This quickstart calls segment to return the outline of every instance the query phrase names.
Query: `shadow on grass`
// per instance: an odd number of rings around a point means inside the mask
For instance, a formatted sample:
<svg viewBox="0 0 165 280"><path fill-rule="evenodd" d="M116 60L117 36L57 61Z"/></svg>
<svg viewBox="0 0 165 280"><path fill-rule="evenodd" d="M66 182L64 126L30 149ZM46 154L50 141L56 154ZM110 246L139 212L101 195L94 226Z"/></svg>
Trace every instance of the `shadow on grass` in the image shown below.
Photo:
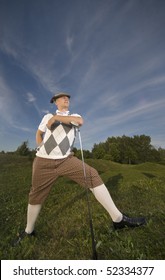
<svg viewBox="0 0 165 280"><path fill-rule="evenodd" d="M66 211L66 209L72 207L70 206L74 206L72 205L79 200L83 199L86 195L86 190L85 190L79 194L76 195L66 203L62 206L60 206L60 208L56 210L53 214L58 215L62 213L64 211Z"/></svg>
<svg viewBox="0 0 165 280"><path fill-rule="evenodd" d="M119 174L109 178L107 182L106 181L106 185L108 188L112 188L115 187L116 191L118 186L119 186L120 180L124 179L123 178L122 174L120 172Z"/></svg>
<svg viewBox="0 0 165 280"><path fill-rule="evenodd" d="M143 174L147 177L151 179L154 178L156 178L156 176L150 173L145 172L141 173Z"/></svg>

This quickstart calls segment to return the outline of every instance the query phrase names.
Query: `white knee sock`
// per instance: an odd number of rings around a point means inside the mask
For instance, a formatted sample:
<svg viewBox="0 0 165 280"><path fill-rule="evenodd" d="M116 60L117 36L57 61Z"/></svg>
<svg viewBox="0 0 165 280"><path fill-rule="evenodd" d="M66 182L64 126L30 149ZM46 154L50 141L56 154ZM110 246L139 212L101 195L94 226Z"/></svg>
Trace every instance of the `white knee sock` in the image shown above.
<svg viewBox="0 0 165 280"><path fill-rule="evenodd" d="M91 190L95 197L102 205L108 212L111 217L114 223L115 222L120 222L122 219L122 213L118 210L111 197L109 192L104 184L101 185L95 188L91 188L90 190Z"/></svg>
<svg viewBox="0 0 165 280"><path fill-rule="evenodd" d="M41 204L34 205L28 204L27 217L27 223L25 231L26 232L30 234L34 229L35 223L37 219L41 209Z"/></svg>

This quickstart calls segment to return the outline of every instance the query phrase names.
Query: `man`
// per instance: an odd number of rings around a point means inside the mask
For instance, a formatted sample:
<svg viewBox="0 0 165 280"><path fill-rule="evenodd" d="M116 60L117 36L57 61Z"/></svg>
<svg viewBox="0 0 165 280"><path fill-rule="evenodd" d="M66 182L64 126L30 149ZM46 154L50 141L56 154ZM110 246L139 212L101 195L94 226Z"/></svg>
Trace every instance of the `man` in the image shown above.
<svg viewBox="0 0 165 280"><path fill-rule="evenodd" d="M50 191L53 184L59 176L63 175L76 182L83 187L88 187L92 192L96 198L108 212L112 220L115 229L120 229L126 227L135 227L143 225L146 223L145 218L141 217L137 218L130 218L122 214L115 205L107 189L97 171L93 168L86 164L85 163L86 179L85 183L82 161L73 155L72 150L77 130L71 123L77 123L79 127L83 125L83 120L81 116L77 114L70 114L69 109L70 95L66 93L61 92L52 97L53 98L49 101L56 104L57 108L56 114L46 114L43 118L36 133L37 150L35 159L33 164L32 185L29 195L29 201L27 213L27 224L25 229L14 242L14 246L20 243L23 238L34 235L34 227L42 206Z"/></svg>

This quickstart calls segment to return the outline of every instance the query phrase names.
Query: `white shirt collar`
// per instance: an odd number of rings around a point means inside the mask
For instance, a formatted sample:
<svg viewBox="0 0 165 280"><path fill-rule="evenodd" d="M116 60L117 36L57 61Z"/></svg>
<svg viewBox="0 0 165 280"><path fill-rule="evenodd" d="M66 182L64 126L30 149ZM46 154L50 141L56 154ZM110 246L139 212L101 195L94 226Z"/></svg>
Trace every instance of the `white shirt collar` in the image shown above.
<svg viewBox="0 0 165 280"><path fill-rule="evenodd" d="M64 116L68 116L70 112L68 111L62 112L58 110L56 110L56 114L59 115Z"/></svg>

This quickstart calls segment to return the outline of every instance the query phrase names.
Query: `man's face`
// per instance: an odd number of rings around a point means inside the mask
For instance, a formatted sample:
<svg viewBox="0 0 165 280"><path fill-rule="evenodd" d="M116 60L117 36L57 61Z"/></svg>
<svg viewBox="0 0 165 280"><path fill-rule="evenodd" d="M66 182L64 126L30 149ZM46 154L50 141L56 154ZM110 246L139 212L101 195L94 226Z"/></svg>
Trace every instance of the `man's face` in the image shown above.
<svg viewBox="0 0 165 280"><path fill-rule="evenodd" d="M58 98L55 103L56 103L57 107L62 109L63 108L68 108L69 106L69 98L67 96L63 96L59 98Z"/></svg>

